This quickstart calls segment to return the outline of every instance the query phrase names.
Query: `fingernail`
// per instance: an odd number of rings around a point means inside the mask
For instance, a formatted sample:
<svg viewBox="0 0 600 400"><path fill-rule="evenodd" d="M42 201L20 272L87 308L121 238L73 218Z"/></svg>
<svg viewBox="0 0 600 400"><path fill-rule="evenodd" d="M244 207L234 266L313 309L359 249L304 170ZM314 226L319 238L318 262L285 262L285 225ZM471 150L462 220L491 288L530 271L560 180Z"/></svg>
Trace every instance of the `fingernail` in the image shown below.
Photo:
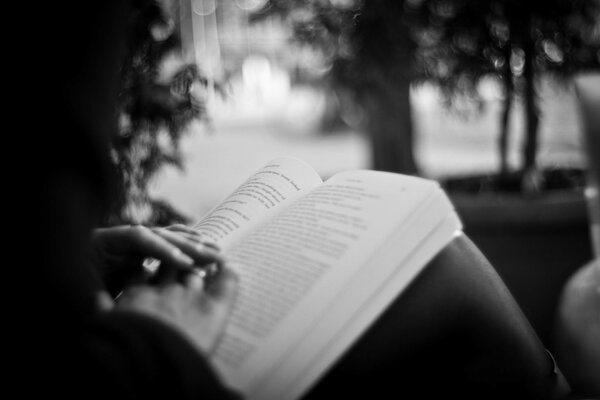
<svg viewBox="0 0 600 400"><path fill-rule="evenodd" d="M176 258L183 263L191 266L195 263L193 259L189 256L178 249L175 249L173 253L174 257Z"/></svg>
<svg viewBox="0 0 600 400"><path fill-rule="evenodd" d="M203 244L208 247L210 247L218 251L220 251L220 247L215 243L214 242L204 241Z"/></svg>
<svg viewBox="0 0 600 400"><path fill-rule="evenodd" d="M203 253L212 257L219 257L221 252L219 249L212 246L207 245L204 243L199 243L194 247L201 253Z"/></svg>
<svg viewBox="0 0 600 400"><path fill-rule="evenodd" d="M192 289L196 290L200 290L203 288L204 284L204 272L200 270L195 270L191 272L186 276L185 281L186 286Z"/></svg>

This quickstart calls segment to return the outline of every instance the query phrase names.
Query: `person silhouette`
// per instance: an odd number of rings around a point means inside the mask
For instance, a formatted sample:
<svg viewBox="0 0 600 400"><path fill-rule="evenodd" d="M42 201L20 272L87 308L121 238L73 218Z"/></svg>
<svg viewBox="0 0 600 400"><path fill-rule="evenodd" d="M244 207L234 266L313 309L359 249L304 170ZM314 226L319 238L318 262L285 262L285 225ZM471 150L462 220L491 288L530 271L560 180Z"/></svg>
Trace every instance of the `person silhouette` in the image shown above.
<svg viewBox="0 0 600 400"><path fill-rule="evenodd" d="M121 63L127 58L129 41L128 21L140 0L123 1L109 0L95 3L92 14L79 2L55 3L36 28L42 33L51 28L62 40L56 40L50 50L53 61L49 67L53 98L28 129L44 147L46 154L39 172L41 189L38 195L42 216L32 243L42 251L30 280L32 305L28 330L37 331L43 326L43 340L33 340L28 347L30 368L22 372L26 378L35 373L36 383L22 386L25 394L65 398L120 398L235 399L240 395L226 387L210 363L210 352L220 333L236 294L236 278L220 251L198 240L191 229L182 226L160 227L121 226L100 230L97 223L115 191L108 144L115 125L114 111ZM465 235L446 247L304 398L309 399L349 397L488 398L564 399L570 395L569 385L492 266ZM146 276L140 261L147 257L159 258L162 262L156 275ZM216 265L217 273L207 279L209 265ZM114 283L115 270L124 271Z"/></svg>

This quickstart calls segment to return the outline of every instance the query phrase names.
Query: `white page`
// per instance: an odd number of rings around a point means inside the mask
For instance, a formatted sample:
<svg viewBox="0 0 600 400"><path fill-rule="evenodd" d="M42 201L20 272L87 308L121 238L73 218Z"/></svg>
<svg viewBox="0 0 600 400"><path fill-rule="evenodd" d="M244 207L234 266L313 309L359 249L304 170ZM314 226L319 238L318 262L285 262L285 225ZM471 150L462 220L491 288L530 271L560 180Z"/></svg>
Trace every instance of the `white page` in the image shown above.
<svg viewBox="0 0 600 400"><path fill-rule="evenodd" d="M303 342L294 348L294 353L290 354L288 359L299 357L305 352L314 354L311 362L306 362L303 368L298 368L290 374L282 370L273 375L269 381L269 385L247 399L250 400L266 400L270 399L285 400L293 400L298 399L310 389L358 339L387 307L414 279L434 256L454 239L462 234L460 221L455 213L451 213L428 236L391 275L380 281L380 285L354 314L344 316L337 314L348 309L344 304L348 299L341 298L337 304L337 309L330 310L329 315L337 315L340 323L336 324L330 322L328 327L318 327L310 332ZM383 262L380 257L373 262ZM356 283L365 277L358 277ZM381 258L387 258L384 253Z"/></svg>
<svg viewBox="0 0 600 400"><path fill-rule="evenodd" d="M328 307L321 310L322 316L307 330L307 334L296 344L283 361L264 382L260 384L257 392L250 395L249 399L287 399L293 393L282 390L298 379L298 375L310 365L308 375L313 378L327 365L322 361L333 362L337 354L331 352L329 347L338 350L351 343L344 339L350 339L361 333L377 316L382 309L368 309L367 305L375 298L379 307L383 307L392 299L391 294L397 294L408 284L424 264L410 264L410 258L416 248L420 247L432 257L450 240L453 231L460 228L460 224L452 211L452 207L440 190L437 195L424 201L424 208L415 212L407 222L389 236L369 258L368 267L359 270L338 294L336 299ZM447 215L451 215L452 231L443 233L443 243L436 242L423 244L432 231L443 230L440 221L444 221ZM396 277L391 288L395 292L380 293L383 285L389 284L391 277ZM348 325L348 320L356 320L361 323L355 325L353 330L341 329ZM322 360L319 371L314 365L315 360ZM369 311L360 316L361 309Z"/></svg>
<svg viewBox="0 0 600 400"><path fill-rule="evenodd" d="M214 360L228 384L245 392L252 392L264 377L274 369L293 344L298 343L319 317L318 307L327 307L353 275L402 223L415 214L436 191L437 185L433 182L411 177L370 171L356 171L339 174L286 209L275 219L232 248L229 255L242 278L239 299L226 330L225 338ZM294 274L297 281L286 286L289 276ZM304 237L298 237L299 232L304 232ZM425 230L416 236L425 236ZM301 289L295 291L296 283ZM260 345L260 351L254 351Z"/></svg>
<svg viewBox="0 0 600 400"><path fill-rule="evenodd" d="M314 169L303 161L290 157L280 157L271 161L252 175L230 195L192 227L202 234L205 240L213 242L225 249L262 223L267 219L308 191L322 183L321 179Z"/></svg>

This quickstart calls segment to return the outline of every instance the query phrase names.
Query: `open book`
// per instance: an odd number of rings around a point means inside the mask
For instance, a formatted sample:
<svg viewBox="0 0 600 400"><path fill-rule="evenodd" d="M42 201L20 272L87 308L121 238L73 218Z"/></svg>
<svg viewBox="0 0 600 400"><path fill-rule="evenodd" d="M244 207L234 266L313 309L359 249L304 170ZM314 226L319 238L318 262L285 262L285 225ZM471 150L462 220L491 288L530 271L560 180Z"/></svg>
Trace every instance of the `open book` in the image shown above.
<svg viewBox="0 0 600 400"><path fill-rule="evenodd" d="M310 166L298 159L284 157L275 159L259 170L196 224L195 228L209 240L218 244L240 277L240 290L224 334L213 356L213 361L225 382L252 400L291 400L300 398L358 338L437 253L461 232L461 225L447 197L436 182L419 178L389 173L363 170L338 173L324 182Z"/></svg>

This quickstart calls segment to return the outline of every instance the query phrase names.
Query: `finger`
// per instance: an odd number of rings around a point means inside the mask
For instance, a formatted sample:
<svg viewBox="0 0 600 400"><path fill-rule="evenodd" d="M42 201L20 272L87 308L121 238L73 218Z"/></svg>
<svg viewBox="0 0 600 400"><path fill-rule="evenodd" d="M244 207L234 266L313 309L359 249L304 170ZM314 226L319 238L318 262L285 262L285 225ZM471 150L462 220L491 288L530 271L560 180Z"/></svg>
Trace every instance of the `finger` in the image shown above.
<svg viewBox="0 0 600 400"><path fill-rule="evenodd" d="M180 278L181 268L174 267L166 263L162 263L158 269L155 274L151 277L150 282L152 284L163 288L169 285L174 284L178 284L180 281L179 276ZM190 272L191 268L185 270L186 274Z"/></svg>
<svg viewBox="0 0 600 400"><path fill-rule="evenodd" d="M161 292L164 297L171 300L179 301L185 297L186 288L177 282L171 282L161 286Z"/></svg>
<svg viewBox="0 0 600 400"><path fill-rule="evenodd" d="M183 279L183 284L188 288L192 290L200 292L204 289L205 283L206 271L199 269L194 269L189 273L187 273Z"/></svg>
<svg viewBox="0 0 600 400"><path fill-rule="evenodd" d="M233 301L237 293L239 280L237 274L225 265L221 265L217 274L217 275L205 283L205 290L217 303L221 303L226 306L230 305Z"/></svg>
<svg viewBox="0 0 600 400"><path fill-rule="evenodd" d="M222 263L223 259L219 252L212 247L198 242L188 240L180 234L163 228L154 228L153 231L179 249L194 260L196 264L201 265L215 262Z"/></svg>
<svg viewBox="0 0 600 400"><path fill-rule="evenodd" d="M97 246L101 246L103 250L110 250L117 251L121 252L126 247L122 245L123 239L125 239L127 235L127 231L131 230L131 226L117 226L119 227L100 228L94 229L92 233L92 240Z"/></svg>
<svg viewBox="0 0 600 400"><path fill-rule="evenodd" d="M199 299L201 307L209 312L214 320L220 322L220 331L222 332L225 327L225 322L232 311L233 307L238 291L238 280L237 275L227 268L223 268L217 280L210 283L205 283L206 287ZM216 342L209 351L210 355L216 348ZM216 336L220 337L221 333Z"/></svg>
<svg viewBox="0 0 600 400"><path fill-rule="evenodd" d="M217 251L220 251L220 249L216 244L212 242L207 240L203 235L197 234L192 234L182 231L176 231L178 235L180 235L185 238L196 243L204 245L212 248Z"/></svg>
<svg viewBox="0 0 600 400"><path fill-rule="evenodd" d="M180 235L190 241L200 244L204 244L204 241L201 235L195 235L182 231L176 231L178 235Z"/></svg>
<svg viewBox="0 0 600 400"><path fill-rule="evenodd" d="M194 265L195 261L176 246L162 236L155 233L149 228L141 225L135 226L126 226L112 229L111 234L106 236L107 244L116 252L120 252L125 254L132 251L146 257L153 257L182 268L188 268Z"/></svg>
<svg viewBox="0 0 600 400"><path fill-rule="evenodd" d="M186 233L197 237L202 238L203 235L198 231L195 229L185 225L181 224L176 224L165 227L165 229L176 232Z"/></svg>
<svg viewBox="0 0 600 400"><path fill-rule="evenodd" d="M176 225L171 225L165 228L165 229L176 232L179 232L183 234L190 235L189 237L193 240L198 239L202 243L208 246L212 247L216 250L220 250L218 245L212 241L207 239L204 235L197 230L191 227L181 224L174 224Z"/></svg>
<svg viewBox="0 0 600 400"><path fill-rule="evenodd" d="M192 267L196 261L170 240L168 240L162 235L158 234L152 229L144 227L140 229L138 228L136 232L136 236L133 238L139 246L138 248L143 251L145 255L160 259L164 263L177 267L186 268Z"/></svg>
<svg viewBox="0 0 600 400"><path fill-rule="evenodd" d="M221 251L220 247L215 243L210 241L208 241L204 239L203 242L204 245L212 248L217 251Z"/></svg>

